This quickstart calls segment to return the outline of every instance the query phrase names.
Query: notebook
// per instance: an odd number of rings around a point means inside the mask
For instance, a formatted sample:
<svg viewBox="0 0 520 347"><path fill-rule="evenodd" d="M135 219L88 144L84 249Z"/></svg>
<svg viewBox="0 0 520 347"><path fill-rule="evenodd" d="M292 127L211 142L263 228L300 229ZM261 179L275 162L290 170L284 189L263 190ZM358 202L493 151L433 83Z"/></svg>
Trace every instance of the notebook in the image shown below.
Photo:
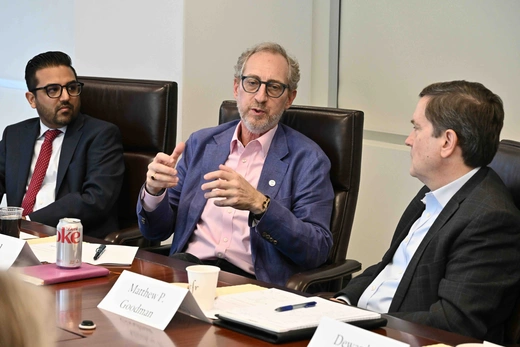
<svg viewBox="0 0 520 347"><path fill-rule="evenodd" d="M57 267L56 263L51 263L49 264L44 264L25 267L21 268L21 276L24 281L39 285L47 285L78 280L104 276L109 275L109 270L103 267L84 263L78 268L74 269L69 269Z"/></svg>
<svg viewBox="0 0 520 347"><path fill-rule="evenodd" d="M322 317L326 316L336 320L349 323L364 328L371 329L386 325L386 320L377 313L338 303L319 297L307 297L273 288L267 290L230 295L223 298L236 300L239 308L226 310L222 310L217 314L218 320L212 322L216 325L234 330L273 343L280 343L294 340L310 338L315 331ZM315 302L315 306L279 312L276 308L288 305L302 304L309 302ZM249 304L245 306L238 304L248 302Z"/></svg>

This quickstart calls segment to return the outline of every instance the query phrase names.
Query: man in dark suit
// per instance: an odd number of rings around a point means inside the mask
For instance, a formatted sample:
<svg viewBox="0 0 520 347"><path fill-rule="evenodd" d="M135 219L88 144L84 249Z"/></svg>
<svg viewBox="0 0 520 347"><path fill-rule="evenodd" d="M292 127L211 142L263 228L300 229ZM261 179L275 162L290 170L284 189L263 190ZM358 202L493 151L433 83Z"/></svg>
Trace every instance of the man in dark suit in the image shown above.
<svg viewBox="0 0 520 347"><path fill-rule="evenodd" d="M147 239L165 240L174 233L170 255L198 263L217 265L224 270L282 285L295 273L317 267L326 261L332 244L332 236L329 228L333 202L333 191L329 174L330 162L318 145L303 135L279 122L284 111L289 108L296 96L299 77L299 64L278 44L263 43L245 51L239 58L235 68L234 91L241 120L198 131L191 135L187 142L178 144L172 155L159 153L150 165L137 207L140 230ZM182 152L182 158L176 162Z"/></svg>
<svg viewBox="0 0 520 347"><path fill-rule="evenodd" d="M405 143L411 147L411 174L425 184L406 209L398 224L389 249L385 254L381 262L368 268L352 280L335 298L354 305L442 329L481 339L501 342L504 335L504 323L511 313L520 288L520 213L515 206L507 189L496 173L488 166L497 151L504 115L502 100L478 82L454 81L432 84L423 90L412 120L413 129Z"/></svg>
<svg viewBox="0 0 520 347"><path fill-rule="evenodd" d="M24 210L24 218L55 227L61 218L68 217L79 218L83 224L85 234L101 238L118 229L116 201L121 188L124 172L123 151L120 132L116 126L80 113L80 95L83 83L78 82L76 73L67 54L60 52L46 52L36 56L27 63L25 74L28 91L26 97L31 107L37 110L39 117L31 119L6 127L0 145L0 199L6 193L8 206L22 206Z"/></svg>

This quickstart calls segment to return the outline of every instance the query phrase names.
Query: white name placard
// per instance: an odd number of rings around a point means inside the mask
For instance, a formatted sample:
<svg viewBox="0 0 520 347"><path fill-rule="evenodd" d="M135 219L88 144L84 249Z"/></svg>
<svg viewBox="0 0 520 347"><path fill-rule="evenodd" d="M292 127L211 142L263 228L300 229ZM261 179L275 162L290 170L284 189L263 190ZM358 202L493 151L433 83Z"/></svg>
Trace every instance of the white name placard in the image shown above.
<svg viewBox="0 0 520 347"><path fill-rule="evenodd" d="M103 310L102 313L108 318L115 328L123 338L134 343L131 345L141 346L164 347L175 347L170 337L163 331L117 314Z"/></svg>
<svg viewBox="0 0 520 347"><path fill-rule="evenodd" d="M153 327L159 329L164 330L179 309L184 312L204 321L210 323L196 302L193 296L189 290L155 279L138 274L125 270L120 276L112 288L97 307Z"/></svg>
<svg viewBox="0 0 520 347"><path fill-rule="evenodd" d="M40 264L40 263L30 248L26 241L13 237L0 234L0 270L6 270L10 268L14 264L18 266L27 266Z"/></svg>
<svg viewBox="0 0 520 347"><path fill-rule="evenodd" d="M409 347L409 344L394 340L389 338L355 326L326 317L323 317L320 321L317 329L307 347Z"/></svg>

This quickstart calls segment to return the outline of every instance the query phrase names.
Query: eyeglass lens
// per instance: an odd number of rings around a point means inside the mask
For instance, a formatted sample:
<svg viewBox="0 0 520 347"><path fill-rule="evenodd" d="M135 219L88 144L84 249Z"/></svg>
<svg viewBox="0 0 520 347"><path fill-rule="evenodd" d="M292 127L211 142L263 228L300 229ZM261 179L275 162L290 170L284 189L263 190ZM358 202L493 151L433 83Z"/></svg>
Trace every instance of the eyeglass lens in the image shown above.
<svg viewBox="0 0 520 347"><path fill-rule="evenodd" d="M58 84L52 84L45 87L48 96L52 98L56 98L60 97L62 93L62 89L65 87L67 91L70 96L78 96L81 92L81 84L78 82L73 82L63 86L62 86Z"/></svg>
<svg viewBox="0 0 520 347"><path fill-rule="evenodd" d="M269 81L271 82L263 82L258 79L254 77L243 77L242 83L244 90L249 93L253 93L257 92L260 88L261 84L265 84L266 86L267 94L271 97L277 98L281 96L285 90L286 86L281 83L275 82Z"/></svg>

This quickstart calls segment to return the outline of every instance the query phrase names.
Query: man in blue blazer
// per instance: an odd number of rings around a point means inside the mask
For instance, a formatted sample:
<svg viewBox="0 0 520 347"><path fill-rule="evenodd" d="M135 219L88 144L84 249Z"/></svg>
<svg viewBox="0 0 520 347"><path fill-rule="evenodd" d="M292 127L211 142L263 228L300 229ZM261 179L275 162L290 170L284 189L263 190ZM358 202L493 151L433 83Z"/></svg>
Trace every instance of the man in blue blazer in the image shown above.
<svg viewBox="0 0 520 347"><path fill-rule="evenodd" d="M28 62L25 76L28 89L26 96L30 105L37 110L39 117L31 119L6 127L0 145L0 199L6 193L8 206L28 206L24 200L35 170L47 130L61 130L52 143L52 154L40 188L28 211L24 211L25 218L51 226L56 226L61 218L67 217L80 218L86 235L102 238L110 232L118 230L116 202L120 191L124 172L123 151L120 132L116 126L80 113L80 95L82 86L67 54L60 52L46 52L36 56Z"/></svg>
<svg viewBox="0 0 520 347"><path fill-rule="evenodd" d="M406 209L398 224L389 249L385 254L381 262L368 268L360 275L354 278L336 297L357 306L472 337L499 342L503 341L505 320L510 316L520 288L520 213L516 207L509 192L499 177L488 165L497 151L504 115L502 100L478 82L454 81L433 84L423 90L412 120L413 129L405 144L411 147L411 174L425 184Z"/></svg>
<svg viewBox="0 0 520 347"><path fill-rule="evenodd" d="M326 261L332 244L332 238L329 228L332 209L333 193L329 175L330 162L319 146L303 135L279 122L281 115L294 101L299 75L298 63L288 55L280 45L264 42L241 54L235 69L234 92L241 117L241 121L235 121L195 132L185 143L178 144L171 156L160 152L149 166L146 182L141 192L137 210L140 228L145 237L154 240L164 240L173 234L171 255L189 261L220 266L224 270L282 285L295 273L317 267Z"/></svg>

